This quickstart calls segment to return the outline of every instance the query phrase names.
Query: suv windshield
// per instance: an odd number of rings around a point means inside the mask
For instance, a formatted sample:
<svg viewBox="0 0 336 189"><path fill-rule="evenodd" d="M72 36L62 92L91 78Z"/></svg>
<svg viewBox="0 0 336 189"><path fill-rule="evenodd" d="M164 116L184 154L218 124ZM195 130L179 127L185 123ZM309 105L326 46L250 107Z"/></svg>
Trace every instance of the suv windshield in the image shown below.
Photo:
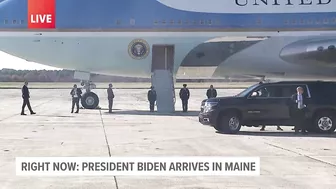
<svg viewBox="0 0 336 189"><path fill-rule="evenodd" d="M256 85L253 85L244 90L235 96L239 97L243 97L247 95L257 87L260 85L258 84L254 84Z"/></svg>

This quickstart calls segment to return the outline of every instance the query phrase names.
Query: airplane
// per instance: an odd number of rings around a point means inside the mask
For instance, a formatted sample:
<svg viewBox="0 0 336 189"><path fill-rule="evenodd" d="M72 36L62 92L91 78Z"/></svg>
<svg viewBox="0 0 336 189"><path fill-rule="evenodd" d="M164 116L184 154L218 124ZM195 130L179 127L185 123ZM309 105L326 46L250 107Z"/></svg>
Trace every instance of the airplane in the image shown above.
<svg viewBox="0 0 336 189"><path fill-rule="evenodd" d="M154 70L161 66L154 63L162 61L167 62L169 57L169 65L164 65L164 69L168 69L172 72L173 76L198 77L205 75L213 77L222 77L231 74L238 74L261 77L330 79L336 76L336 53L335 49L336 41L336 0L150 0L0 0L0 50L7 53L26 60L50 66L72 70L76 70L75 76L83 81L83 85L87 86L87 93L83 96L82 103L85 108L92 109L98 107L99 97L90 90L94 88L87 74L93 73L109 75L143 77L151 77Z"/></svg>

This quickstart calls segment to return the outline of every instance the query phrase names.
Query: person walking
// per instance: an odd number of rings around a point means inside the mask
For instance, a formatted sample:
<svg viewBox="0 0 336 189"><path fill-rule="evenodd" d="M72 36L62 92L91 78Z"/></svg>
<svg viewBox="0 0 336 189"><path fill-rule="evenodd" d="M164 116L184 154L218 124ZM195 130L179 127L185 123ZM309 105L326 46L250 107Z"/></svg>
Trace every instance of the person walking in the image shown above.
<svg viewBox="0 0 336 189"><path fill-rule="evenodd" d="M290 108L291 116L295 125L294 129L296 134L297 133L301 130L301 133L307 133L306 127L305 125L306 117L307 105L305 104L307 100L304 95L304 91L302 87L297 87L297 93L292 95L292 102L293 102Z"/></svg>
<svg viewBox="0 0 336 189"><path fill-rule="evenodd" d="M76 112L74 113L79 113L79 100L81 99L81 95L82 93L81 89L78 88L76 84L74 84L74 85L70 93L70 94L72 97L72 104L71 113L75 112L74 111L74 108L76 104Z"/></svg>
<svg viewBox="0 0 336 189"><path fill-rule="evenodd" d="M31 107L30 100L30 94L28 86L28 82L26 80L22 88L22 93L23 103L21 113L21 115L27 115L24 112L25 107L28 106L29 112L30 110L31 115L36 114L32 109Z"/></svg>

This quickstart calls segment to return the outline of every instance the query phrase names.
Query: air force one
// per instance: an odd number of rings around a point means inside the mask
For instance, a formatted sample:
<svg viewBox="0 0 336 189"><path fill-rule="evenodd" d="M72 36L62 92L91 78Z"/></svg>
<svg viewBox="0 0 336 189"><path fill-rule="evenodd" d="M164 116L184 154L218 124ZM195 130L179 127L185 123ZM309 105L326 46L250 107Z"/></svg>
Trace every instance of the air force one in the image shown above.
<svg viewBox="0 0 336 189"><path fill-rule="evenodd" d="M290 78L312 78L319 79L334 78L336 74L336 0L56 0L0 0L0 50L23 59L55 67L69 69L78 71L77 77L83 80L88 80L84 73L97 73L111 75L147 77L152 77L155 70L170 70L173 76L190 77L219 77L236 74L265 77ZM98 104L93 101L99 99L88 90L90 94L83 100L86 108L95 108Z"/></svg>

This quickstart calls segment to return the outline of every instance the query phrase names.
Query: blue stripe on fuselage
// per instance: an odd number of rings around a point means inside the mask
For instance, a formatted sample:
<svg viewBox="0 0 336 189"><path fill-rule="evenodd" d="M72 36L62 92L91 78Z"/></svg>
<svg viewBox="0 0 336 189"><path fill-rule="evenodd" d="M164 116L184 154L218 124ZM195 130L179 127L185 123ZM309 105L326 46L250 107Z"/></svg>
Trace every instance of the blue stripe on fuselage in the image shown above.
<svg viewBox="0 0 336 189"><path fill-rule="evenodd" d="M199 29L249 29L291 29L289 28L312 29L324 28L331 29L336 29L336 12L328 13L294 13L272 14L228 14L187 12L170 8L154 0L56 0L56 27L59 29L126 29L132 30L133 29ZM3 2L4 6L0 4L0 28L8 29L9 28L27 28L27 0L10 0ZM19 23L14 24L12 20L25 20ZM133 26L131 23L131 18L136 22ZM166 24L161 23L165 20ZM4 22L5 19L9 22ZM210 19L212 24L209 24Z"/></svg>

